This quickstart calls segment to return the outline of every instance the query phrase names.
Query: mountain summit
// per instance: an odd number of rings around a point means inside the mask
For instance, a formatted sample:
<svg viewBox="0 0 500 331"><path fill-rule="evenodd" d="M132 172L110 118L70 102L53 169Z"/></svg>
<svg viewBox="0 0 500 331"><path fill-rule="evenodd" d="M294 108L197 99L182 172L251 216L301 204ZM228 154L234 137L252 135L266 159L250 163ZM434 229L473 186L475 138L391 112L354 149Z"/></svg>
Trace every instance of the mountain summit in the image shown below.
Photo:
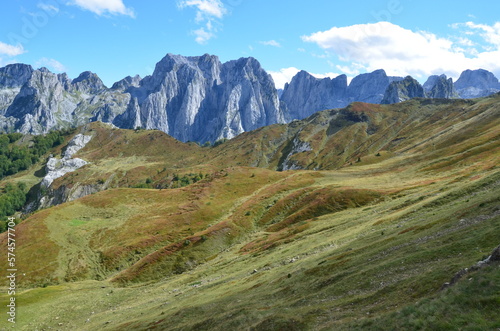
<svg viewBox="0 0 500 331"><path fill-rule="evenodd" d="M415 97L444 98L471 98L485 96L500 91L500 84L493 74L485 70L465 71L455 84L444 76L431 76L423 87L414 78L389 77L383 69L354 77L349 85L345 74L334 78L319 79L304 71L298 73L279 95L272 78L255 58L249 57L222 63L217 56L211 55L188 57L180 55L168 54L157 64L152 75L143 78L129 76L117 82L109 89L96 74L86 70L73 80L65 74L55 74L44 68L34 70L30 65L14 64L0 68L0 131L42 134L54 129L74 127L93 121L101 121L122 128L135 128L158 129L182 141L212 142L225 138L232 138L242 133L265 126L305 118L318 111L333 108L342 108L355 101L373 103L395 103Z"/></svg>
<svg viewBox="0 0 500 331"><path fill-rule="evenodd" d="M186 57L179 55L168 54L157 64L153 74L142 79L138 76L125 78L108 89L97 75L88 71L81 74L73 81L64 74L55 75L45 68L34 70L29 65L15 64L0 69L0 128L7 131L15 130L26 133L40 134L55 128L76 126L91 121L103 121L125 128L136 128L159 129L182 141L213 141L223 138L232 138L238 134L272 124L285 122L285 117L281 110L277 92L271 77L255 58L243 58L222 64L218 57L206 54L198 57Z"/></svg>

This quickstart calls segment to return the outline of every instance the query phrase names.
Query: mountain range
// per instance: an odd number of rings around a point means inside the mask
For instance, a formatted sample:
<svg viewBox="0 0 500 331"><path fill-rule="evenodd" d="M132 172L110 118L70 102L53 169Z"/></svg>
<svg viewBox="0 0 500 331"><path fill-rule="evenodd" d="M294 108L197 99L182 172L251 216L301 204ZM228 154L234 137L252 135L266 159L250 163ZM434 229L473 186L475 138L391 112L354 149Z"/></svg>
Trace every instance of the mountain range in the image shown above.
<svg viewBox="0 0 500 331"><path fill-rule="evenodd" d="M99 121L112 124L120 128L133 128L158 129L181 141L212 142L225 138L232 138L242 133L273 124L287 123L296 119L303 119L320 110L345 107L351 103L357 101L379 104L391 104L417 97L440 98L473 98L486 96L500 91L500 83L492 73L482 69L464 71L455 83L444 75L430 77L423 86L410 76L405 78L388 76L384 70L379 70L354 77L349 85L345 74L334 78L319 79L304 71L299 72L281 92L277 90L271 77L256 59L250 57L222 63L217 56L207 54L195 57L167 54L156 66L152 75L143 78L129 76L117 82L109 89L96 74L88 71L81 74L75 79L70 79L65 73L55 74L44 68L34 70L30 65L14 64L0 68L0 130L39 134L55 129L74 127L90 122Z"/></svg>

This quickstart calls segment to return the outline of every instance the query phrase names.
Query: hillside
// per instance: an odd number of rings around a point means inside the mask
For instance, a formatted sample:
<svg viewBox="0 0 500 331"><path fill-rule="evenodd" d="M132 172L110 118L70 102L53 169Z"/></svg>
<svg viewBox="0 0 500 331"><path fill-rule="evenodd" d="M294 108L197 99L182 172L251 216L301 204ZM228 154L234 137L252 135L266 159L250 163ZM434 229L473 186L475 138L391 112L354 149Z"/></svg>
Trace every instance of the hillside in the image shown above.
<svg viewBox="0 0 500 331"><path fill-rule="evenodd" d="M53 206L34 212L16 226L18 282L18 328L22 330L44 329L77 330L322 330L404 328L499 329L500 319L495 312L500 296L498 290L499 264L495 261L461 279L456 285L440 290L456 273L485 259L500 242L500 172L500 94L485 98L470 100L416 99L393 105L354 103L345 108L319 112L304 120L264 127L211 147L180 142L159 131L117 129L101 123L91 123L79 128L64 140L63 146L79 133L93 138L74 155L89 163L55 180L46 192L34 186L29 197L37 199L46 194ZM27 169L7 178L3 182L36 184L44 159ZM5 233L0 235L2 257L7 246ZM58 157L65 148L60 146L48 151ZM468 293L475 293L475 299L457 301ZM9 298L2 293L0 305L5 306ZM1 270L7 270L5 258L0 263Z"/></svg>

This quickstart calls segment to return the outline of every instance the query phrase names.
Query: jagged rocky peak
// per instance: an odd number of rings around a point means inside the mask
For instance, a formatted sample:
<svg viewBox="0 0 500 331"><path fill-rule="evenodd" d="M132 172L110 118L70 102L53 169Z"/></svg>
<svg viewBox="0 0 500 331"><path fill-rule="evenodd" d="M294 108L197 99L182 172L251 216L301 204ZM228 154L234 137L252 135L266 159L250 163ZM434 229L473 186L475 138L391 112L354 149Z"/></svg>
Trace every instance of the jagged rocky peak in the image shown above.
<svg viewBox="0 0 500 331"><path fill-rule="evenodd" d="M95 94L100 92L106 89L106 87L102 81L98 76L98 75L89 71L85 71L80 74L77 78L72 81L72 85L79 91L90 94Z"/></svg>
<svg viewBox="0 0 500 331"><path fill-rule="evenodd" d="M334 78L326 78L320 79L313 76L307 72L302 70L295 75L290 83L286 84L283 92L280 98L288 114L288 120L298 119L302 119L307 117L318 111L327 109L345 107L347 104L347 75L341 75Z"/></svg>
<svg viewBox="0 0 500 331"><path fill-rule="evenodd" d="M57 125L56 110L59 110L61 115L64 106L62 103L64 96L64 87L61 83L58 76L44 67L40 70L34 70L29 79L21 88L19 92L6 111L5 116L15 118L17 122L15 127L17 131L24 133L34 133L36 134L45 133Z"/></svg>
<svg viewBox="0 0 500 331"><path fill-rule="evenodd" d="M235 71L241 73L243 76L238 79L243 78L253 82L257 82L263 86L270 89L277 97L277 91L275 87L274 81L271 75L266 72L258 60L252 57L248 57L246 58L241 58L237 60L227 62L223 64L222 69L221 76L225 76L226 81L231 76L230 72L234 70ZM233 81L237 81L232 77L231 77Z"/></svg>
<svg viewBox="0 0 500 331"><path fill-rule="evenodd" d="M56 75L60 83L63 85L64 89L68 91L69 90L72 88L72 84L71 86L72 81L68 76L66 73L61 73Z"/></svg>
<svg viewBox="0 0 500 331"><path fill-rule="evenodd" d="M214 55L204 54L203 56L199 57L195 57L193 58L197 60L197 64L200 69L206 74L208 74L210 80L217 80L220 74L221 63L218 57Z"/></svg>
<svg viewBox="0 0 500 331"><path fill-rule="evenodd" d="M226 81L230 79L235 80L231 76L231 72L237 72L243 75L242 77L253 81L257 80L261 80L261 82L272 83L274 88L274 82L271 77L261 66L259 61L252 57L243 57L236 60L229 61L223 64L222 67L223 72L221 72L221 76L225 76Z"/></svg>
<svg viewBox="0 0 500 331"><path fill-rule="evenodd" d="M152 75L157 75L164 72L173 71L177 70L180 66L185 65L205 71L211 71L213 66L220 65L220 61L218 57L214 55L205 54L202 56L185 56L168 53L162 60L158 62L155 68L155 73Z"/></svg>
<svg viewBox="0 0 500 331"><path fill-rule="evenodd" d="M353 78L348 88L349 102L358 101L377 104L381 102L384 97L385 92L390 83L390 80L385 71L380 69L370 73L361 74Z"/></svg>
<svg viewBox="0 0 500 331"><path fill-rule="evenodd" d="M424 89L420 83L409 75L403 79L404 80L392 82L388 87L381 102L383 104L391 104L400 102L408 100L413 98L420 97L425 97Z"/></svg>
<svg viewBox="0 0 500 331"><path fill-rule="evenodd" d="M218 57L213 55L193 56L190 57L168 53L165 57L156 64L155 69L152 75L146 77L142 80L141 85L150 91L158 91L163 86L169 82L172 83L172 79L177 76L176 80L191 79L196 72L209 79L210 80L214 80L219 76L221 64Z"/></svg>
<svg viewBox="0 0 500 331"><path fill-rule="evenodd" d="M439 76L437 75L430 76L423 86L425 93L428 98L439 98L450 99L459 98L458 94L455 89L454 83L452 78L448 78L443 74Z"/></svg>
<svg viewBox="0 0 500 331"><path fill-rule="evenodd" d="M4 67L0 68L0 88L19 88L22 86L30 79L33 72L33 68L29 65L17 63L18 64L11 64Z"/></svg>
<svg viewBox="0 0 500 331"><path fill-rule="evenodd" d="M389 80L390 83L395 82L401 81L405 78L404 77L396 76L388 76Z"/></svg>
<svg viewBox="0 0 500 331"><path fill-rule="evenodd" d="M253 130L271 123L285 123L285 118L281 110L277 91L272 77L263 69L258 61L255 58L249 57L247 58L242 58L224 63L221 68L220 79L220 83L215 88L216 92L210 102L213 106L218 105L216 107L223 112L217 115L218 119L211 120L211 125L218 126L222 126L222 130L218 135L203 139L213 141L222 138L231 138L243 132ZM214 110L207 113L214 113Z"/></svg>
<svg viewBox="0 0 500 331"><path fill-rule="evenodd" d="M281 112L279 101L272 77L266 73L258 61L252 58L243 58L222 64L217 56L207 54L195 57L167 54L156 66L152 75L144 78L138 88L130 89L131 101L125 112L115 118L113 123L119 126L131 128L139 126L150 129L159 129L182 141L196 141L200 142L213 141L222 138L231 138L241 133L267 125L284 122L284 117Z"/></svg>
<svg viewBox="0 0 500 331"><path fill-rule="evenodd" d="M446 75L442 74L443 75L433 75L429 76L425 83L423 85L425 92L430 92L432 89L440 79L444 79L445 80L447 79Z"/></svg>
<svg viewBox="0 0 500 331"><path fill-rule="evenodd" d="M131 87L135 87L136 88L140 87L140 84L142 79L139 75L133 76L135 77L128 76L123 79L119 81L114 83L111 89L121 91L123 92L127 90Z"/></svg>
<svg viewBox="0 0 500 331"><path fill-rule="evenodd" d="M461 98L474 98L486 96L500 91L500 85L498 80L493 73L483 69L479 69L477 70L467 70L462 73L459 78L455 83L455 87L458 93Z"/></svg>

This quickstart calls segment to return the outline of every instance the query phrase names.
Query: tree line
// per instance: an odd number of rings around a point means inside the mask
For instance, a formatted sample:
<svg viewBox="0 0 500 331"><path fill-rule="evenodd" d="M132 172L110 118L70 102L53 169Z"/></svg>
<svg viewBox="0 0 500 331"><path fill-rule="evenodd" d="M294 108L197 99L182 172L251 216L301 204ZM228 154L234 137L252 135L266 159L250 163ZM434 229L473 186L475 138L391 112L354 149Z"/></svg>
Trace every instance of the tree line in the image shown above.
<svg viewBox="0 0 500 331"><path fill-rule="evenodd" d="M7 228L7 224L8 216L12 215L23 207L26 202L26 184L21 182L16 185L9 183L1 190L0 199L0 232L4 232Z"/></svg>
<svg viewBox="0 0 500 331"><path fill-rule="evenodd" d="M64 135L69 132L63 131L52 131L45 135L35 136L29 145L18 145L14 143L20 139L23 135L19 133L0 134L0 179L17 173L27 169L33 164L37 162L41 156L47 153L50 149L64 143Z"/></svg>
<svg viewBox="0 0 500 331"><path fill-rule="evenodd" d="M16 144L24 135L19 133L0 134L0 180L6 177L27 169L32 165L38 162L41 156L45 155L50 149L61 145L64 141L64 136L70 134L72 130L62 130L58 131L52 131L46 134L33 137L30 143ZM0 232L4 232L6 229L8 217L14 215L16 211L21 210L26 202L27 187L25 183L20 182L17 184L8 183L2 188L0 188Z"/></svg>

